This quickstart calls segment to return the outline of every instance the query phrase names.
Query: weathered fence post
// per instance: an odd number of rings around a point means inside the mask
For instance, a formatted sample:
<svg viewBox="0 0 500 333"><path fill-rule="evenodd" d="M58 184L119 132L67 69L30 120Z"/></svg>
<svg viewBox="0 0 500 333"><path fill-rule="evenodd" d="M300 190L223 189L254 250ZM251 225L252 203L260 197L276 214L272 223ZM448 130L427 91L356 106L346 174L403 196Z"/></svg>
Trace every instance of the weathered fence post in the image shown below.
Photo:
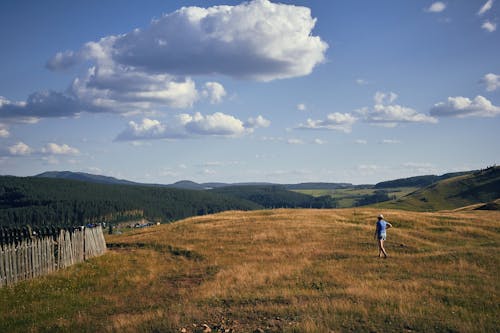
<svg viewBox="0 0 500 333"><path fill-rule="evenodd" d="M48 274L58 269L64 268L102 254L106 251L106 245L101 225L94 228L79 228L71 230L60 229L57 234L54 229L48 229L44 231L33 232L31 227L21 231L0 228L0 287L11 285L19 281L28 279Z"/></svg>

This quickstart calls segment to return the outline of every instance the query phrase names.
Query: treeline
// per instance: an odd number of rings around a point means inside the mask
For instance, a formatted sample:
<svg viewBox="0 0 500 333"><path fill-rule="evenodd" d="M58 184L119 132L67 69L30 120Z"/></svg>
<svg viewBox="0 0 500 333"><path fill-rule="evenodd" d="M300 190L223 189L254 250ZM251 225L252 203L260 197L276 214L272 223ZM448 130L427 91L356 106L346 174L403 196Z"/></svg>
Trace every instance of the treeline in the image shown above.
<svg viewBox="0 0 500 333"><path fill-rule="evenodd" d="M98 222L115 222L143 217L155 221L167 222L193 216L214 213L226 210L249 210L262 208L262 206L252 202L215 193L158 187L98 184L94 183L69 180L27 177L0 176L0 226L22 226L26 225L39 226L72 226Z"/></svg>
<svg viewBox="0 0 500 333"><path fill-rule="evenodd" d="M466 172L460 172L450 173L444 174L440 176L434 175L430 175L418 176L387 181L377 183L374 187L377 189L393 188L402 187L420 187L420 188L428 186L442 180L459 176L471 173L471 170Z"/></svg>
<svg viewBox="0 0 500 333"><path fill-rule="evenodd" d="M265 208L336 208L337 204L335 200L330 196L325 196L315 197L308 195L286 190L284 186L276 185L257 185L255 186L231 186L210 190L210 192L215 193L222 194L246 200L251 201Z"/></svg>
<svg viewBox="0 0 500 333"><path fill-rule="evenodd" d="M355 201L355 206L364 206L387 201L395 199L395 196L389 196L388 192L384 190L377 190L372 194L368 195L364 195L363 197Z"/></svg>

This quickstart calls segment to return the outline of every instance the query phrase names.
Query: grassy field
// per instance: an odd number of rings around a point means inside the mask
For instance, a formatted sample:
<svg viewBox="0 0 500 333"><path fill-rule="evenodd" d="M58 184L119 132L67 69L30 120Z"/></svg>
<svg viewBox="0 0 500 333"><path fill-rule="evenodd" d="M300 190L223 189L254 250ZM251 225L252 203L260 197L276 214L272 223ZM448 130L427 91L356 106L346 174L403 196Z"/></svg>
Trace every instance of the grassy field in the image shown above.
<svg viewBox="0 0 500 333"><path fill-rule="evenodd" d="M495 332L500 330L500 213L489 211L469 211L421 213L388 210L382 211L395 228L389 230L386 248L390 257L386 260L377 258L377 249L373 236L375 217L380 212L372 209L340 209L336 210L273 210L246 212L228 212L189 219L175 223L108 237L109 252L105 255L45 277L0 290L0 332L182 332L201 332L206 324L214 332L253 332L259 329L266 332Z"/></svg>
<svg viewBox="0 0 500 333"><path fill-rule="evenodd" d="M348 189L322 190L293 190L297 192L314 196L319 196L328 195L337 200L338 208L346 208L355 207L356 201L360 199L364 196L373 195L377 189L370 189L346 188ZM400 187L398 188L392 188L382 189L388 192L389 197L395 196L396 200L412 192L416 191L419 187Z"/></svg>

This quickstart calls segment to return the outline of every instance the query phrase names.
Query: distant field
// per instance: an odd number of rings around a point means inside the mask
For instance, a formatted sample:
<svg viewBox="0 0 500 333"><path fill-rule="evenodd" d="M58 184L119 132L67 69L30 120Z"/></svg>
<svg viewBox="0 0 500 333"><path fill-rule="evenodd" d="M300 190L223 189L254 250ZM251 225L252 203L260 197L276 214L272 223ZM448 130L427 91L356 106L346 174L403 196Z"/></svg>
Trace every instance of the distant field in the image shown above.
<svg viewBox="0 0 500 333"><path fill-rule="evenodd" d="M297 192L314 196L320 196L329 195L333 198L337 200L338 204L338 208L347 208L354 207L357 200L365 196L374 194L377 189L337 189L333 190L293 190ZM418 187L399 187L397 188L388 188L383 190L387 191L389 196L394 196L398 199L418 189Z"/></svg>
<svg viewBox="0 0 500 333"><path fill-rule="evenodd" d="M175 223L107 237L108 244L111 248L106 255L37 280L20 283L14 287L0 289L0 332L180 332L183 328L188 332L201 332L203 323L216 332L232 329L236 332L252 332L258 329L268 332L496 332L500 326L500 213L496 211L474 211L419 213L384 209L384 216L396 226L388 232L387 250L390 256L387 260L376 258L377 251L373 236L374 218L380 211L371 209L339 209L335 210L281 209L246 212L228 212L189 219Z"/></svg>

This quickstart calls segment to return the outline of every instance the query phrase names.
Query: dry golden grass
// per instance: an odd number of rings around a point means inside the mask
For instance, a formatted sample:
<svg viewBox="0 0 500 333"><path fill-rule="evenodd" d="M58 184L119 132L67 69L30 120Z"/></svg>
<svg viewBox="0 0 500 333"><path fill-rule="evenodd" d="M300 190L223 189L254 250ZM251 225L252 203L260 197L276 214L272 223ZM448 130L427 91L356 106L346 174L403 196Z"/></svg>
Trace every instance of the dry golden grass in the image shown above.
<svg viewBox="0 0 500 333"><path fill-rule="evenodd" d="M201 331L201 324L207 324L215 331L251 332L258 328L268 331L291 332L335 332L344 331L409 332L492 332L500 330L500 268L500 212L466 211L424 213L390 210L382 212L395 228L389 230L386 245L390 258L386 260L377 258L377 246L373 237L375 218L380 211L369 209L311 210L283 210L232 212L193 218L171 224L108 237L107 241L113 247L106 255L42 279L19 284L13 288L0 290L0 331L179 332L184 327L188 332Z"/></svg>

